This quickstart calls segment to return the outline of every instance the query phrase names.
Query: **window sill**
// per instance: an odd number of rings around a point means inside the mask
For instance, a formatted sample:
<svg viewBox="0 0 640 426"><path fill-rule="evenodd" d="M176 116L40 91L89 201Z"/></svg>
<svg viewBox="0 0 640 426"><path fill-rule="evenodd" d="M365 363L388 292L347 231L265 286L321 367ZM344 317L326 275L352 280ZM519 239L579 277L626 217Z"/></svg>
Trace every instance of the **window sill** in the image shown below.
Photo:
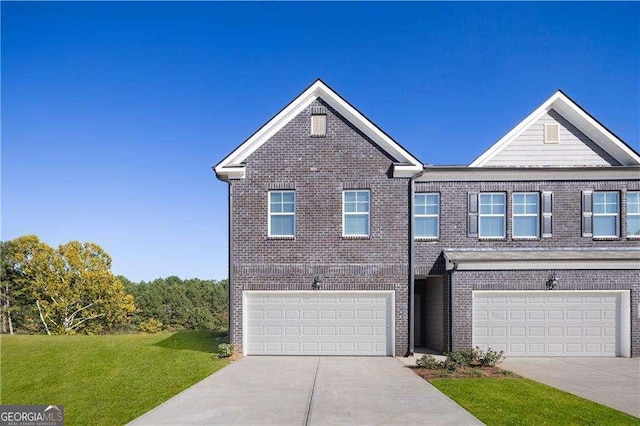
<svg viewBox="0 0 640 426"><path fill-rule="evenodd" d="M512 237L512 240L517 241L536 241L541 240L541 238L536 236L531 236L533 237Z"/></svg>
<svg viewBox="0 0 640 426"><path fill-rule="evenodd" d="M295 236L268 236L267 239L270 240L295 240Z"/></svg>
<svg viewBox="0 0 640 426"><path fill-rule="evenodd" d="M415 237L415 241L426 242L434 242L438 241L439 238L437 237Z"/></svg>
<svg viewBox="0 0 640 426"><path fill-rule="evenodd" d="M342 238L344 240L369 240L370 238L370 236L363 235L361 236L347 236L343 235Z"/></svg>
<svg viewBox="0 0 640 426"><path fill-rule="evenodd" d="M325 135L313 135L313 134L309 136L312 138L325 138L327 137L326 133Z"/></svg>
<svg viewBox="0 0 640 426"><path fill-rule="evenodd" d="M601 237L593 237L592 239L595 241L615 241L620 240L620 237L616 236L605 236Z"/></svg>
<svg viewBox="0 0 640 426"><path fill-rule="evenodd" d="M626 239L631 240L640 240L640 235L631 235L626 237L628 238Z"/></svg>
<svg viewBox="0 0 640 426"><path fill-rule="evenodd" d="M478 240L481 241L507 241L507 238L505 237L479 237Z"/></svg>

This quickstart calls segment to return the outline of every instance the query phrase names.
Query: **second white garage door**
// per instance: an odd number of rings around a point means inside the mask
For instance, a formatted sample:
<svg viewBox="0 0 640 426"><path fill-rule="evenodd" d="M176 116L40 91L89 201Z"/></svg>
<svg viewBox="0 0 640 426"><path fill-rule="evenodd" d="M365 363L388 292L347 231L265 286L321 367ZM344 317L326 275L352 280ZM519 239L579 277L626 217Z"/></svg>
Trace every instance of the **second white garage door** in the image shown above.
<svg viewBox="0 0 640 426"><path fill-rule="evenodd" d="M503 350L507 356L630 356L630 318L629 291L621 291L474 291L473 296L473 344L483 349Z"/></svg>
<svg viewBox="0 0 640 426"><path fill-rule="evenodd" d="M307 292L245 291L243 295L244 301L244 354L254 355L393 355L394 345L394 295L393 291L327 292L323 291Z"/></svg>

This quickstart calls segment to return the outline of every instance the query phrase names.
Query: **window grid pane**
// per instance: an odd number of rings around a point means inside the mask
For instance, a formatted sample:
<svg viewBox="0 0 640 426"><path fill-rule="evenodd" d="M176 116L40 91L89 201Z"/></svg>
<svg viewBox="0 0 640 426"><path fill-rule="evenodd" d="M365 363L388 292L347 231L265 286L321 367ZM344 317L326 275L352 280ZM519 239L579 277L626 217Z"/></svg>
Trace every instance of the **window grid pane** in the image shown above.
<svg viewBox="0 0 640 426"><path fill-rule="evenodd" d="M640 192L635 191L633 192L627 192L627 236L640 237Z"/></svg>
<svg viewBox="0 0 640 426"><path fill-rule="evenodd" d="M618 192L605 192L601 191L593 193L593 215L592 219L593 227L593 237L618 237L618 217L619 211Z"/></svg>
<svg viewBox="0 0 640 426"><path fill-rule="evenodd" d="M269 236L295 236L295 191L269 191Z"/></svg>
<svg viewBox="0 0 640 426"><path fill-rule="evenodd" d="M438 238L439 234L439 193L426 193L424 194L415 194L414 199L414 237L419 238Z"/></svg>
<svg viewBox="0 0 640 426"><path fill-rule="evenodd" d="M368 190L359 190L355 191L344 191L343 196L343 236L369 236L370 195Z"/></svg>
<svg viewBox="0 0 640 426"><path fill-rule="evenodd" d="M513 208L512 219L513 228L512 230L514 238L535 238L539 237L539 193L513 193Z"/></svg>
<svg viewBox="0 0 640 426"><path fill-rule="evenodd" d="M479 238L505 238L505 193L480 193L479 226Z"/></svg>

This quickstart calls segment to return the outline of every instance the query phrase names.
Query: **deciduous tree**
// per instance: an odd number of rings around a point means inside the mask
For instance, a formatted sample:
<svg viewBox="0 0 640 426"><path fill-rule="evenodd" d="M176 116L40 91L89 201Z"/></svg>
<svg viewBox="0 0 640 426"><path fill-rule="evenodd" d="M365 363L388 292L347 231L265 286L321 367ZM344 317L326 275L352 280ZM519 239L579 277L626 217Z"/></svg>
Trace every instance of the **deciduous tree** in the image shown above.
<svg viewBox="0 0 640 426"><path fill-rule="evenodd" d="M135 309L133 297L125 293L123 285L111 272L111 257L97 244L72 241L55 249L39 241L36 236L25 236L11 241L12 253L12 270L22 289L30 294L33 299L40 319L47 333L66 333L89 332L98 333L104 330L110 330L125 323L128 317Z"/></svg>

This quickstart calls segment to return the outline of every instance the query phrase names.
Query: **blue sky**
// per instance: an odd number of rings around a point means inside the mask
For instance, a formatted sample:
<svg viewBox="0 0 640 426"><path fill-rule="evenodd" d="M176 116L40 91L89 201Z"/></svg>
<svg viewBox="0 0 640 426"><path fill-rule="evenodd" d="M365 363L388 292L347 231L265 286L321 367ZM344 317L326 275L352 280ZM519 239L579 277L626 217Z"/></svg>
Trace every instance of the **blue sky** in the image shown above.
<svg viewBox="0 0 640 426"><path fill-rule="evenodd" d="M2 41L2 240L33 232L52 245L74 240L98 242L113 258L113 271L139 281L168 275L221 279L227 275L227 188L209 169L319 76L422 161L433 164L468 164L552 94L559 87L634 148L640 150L640 3L204 3L101 2L37 3L2 2Z"/></svg>

